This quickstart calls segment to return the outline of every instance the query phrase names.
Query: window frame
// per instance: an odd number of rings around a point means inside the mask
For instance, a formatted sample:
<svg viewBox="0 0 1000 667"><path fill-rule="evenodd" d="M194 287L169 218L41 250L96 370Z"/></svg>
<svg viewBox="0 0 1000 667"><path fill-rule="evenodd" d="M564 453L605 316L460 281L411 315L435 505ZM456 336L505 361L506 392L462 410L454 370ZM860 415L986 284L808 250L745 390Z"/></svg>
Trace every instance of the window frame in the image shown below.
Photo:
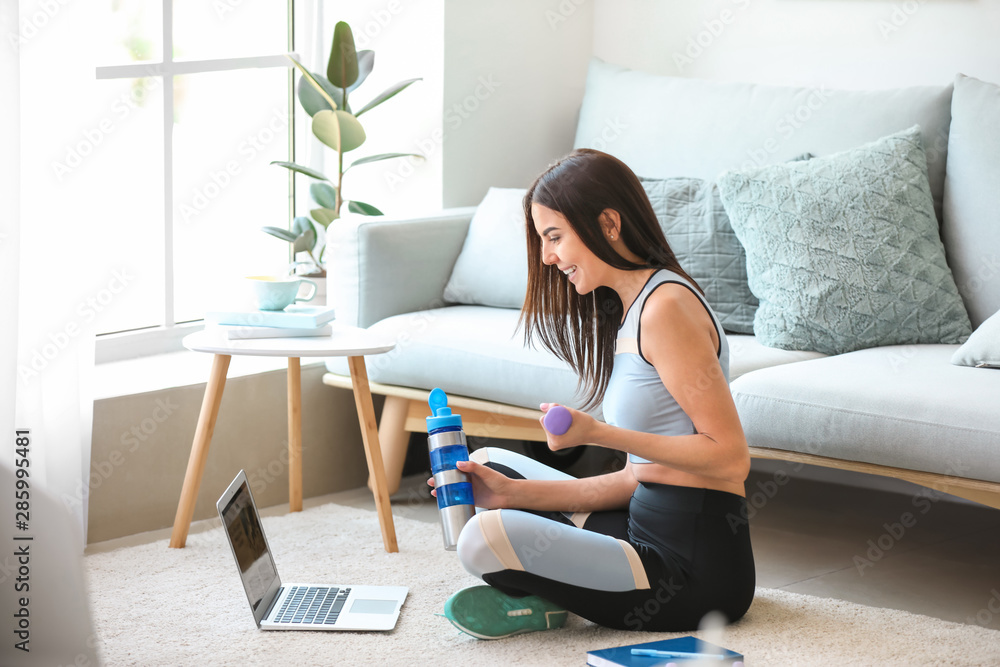
<svg viewBox="0 0 1000 667"><path fill-rule="evenodd" d="M164 305L161 324L132 330L100 333L96 336L95 360L98 364L183 350L181 342L183 337L202 328L203 321L175 322L174 305L174 284L175 278L173 234L174 230L173 179L174 77L190 74L248 69L281 67L288 70L287 98L289 122L288 127L289 161L295 161L295 117L294 66L288 56L299 57L293 50L295 35L295 1L287 0L287 53L229 58L174 60L173 55L173 0L162 0L162 58L158 61L146 61L122 65L100 66L96 68L96 78L100 80L163 77L163 185L164 206L162 216L164 275ZM288 224L294 216L295 186L294 173L288 172L289 193Z"/></svg>

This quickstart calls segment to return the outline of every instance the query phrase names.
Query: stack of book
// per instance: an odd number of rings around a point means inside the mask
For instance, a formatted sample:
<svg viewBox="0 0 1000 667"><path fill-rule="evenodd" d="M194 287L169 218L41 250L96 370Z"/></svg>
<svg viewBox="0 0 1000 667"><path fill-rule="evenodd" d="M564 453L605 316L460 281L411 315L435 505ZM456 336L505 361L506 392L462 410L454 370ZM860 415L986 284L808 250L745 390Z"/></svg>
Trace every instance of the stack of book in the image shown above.
<svg viewBox="0 0 1000 667"><path fill-rule="evenodd" d="M255 309L245 310L208 312L205 316L206 329L214 331L231 340L262 338L324 336L331 335L332 329L330 322L334 319L335 311L334 307L298 304L293 304L280 311L271 311Z"/></svg>

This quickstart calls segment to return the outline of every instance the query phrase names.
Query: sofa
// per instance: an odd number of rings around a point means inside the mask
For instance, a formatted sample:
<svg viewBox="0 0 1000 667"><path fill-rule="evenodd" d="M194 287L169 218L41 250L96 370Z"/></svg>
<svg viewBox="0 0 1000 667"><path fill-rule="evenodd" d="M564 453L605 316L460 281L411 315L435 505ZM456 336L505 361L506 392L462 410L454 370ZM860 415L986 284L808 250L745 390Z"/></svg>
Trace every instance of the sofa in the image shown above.
<svg viewBox="0 0 1000 667"><path fill-rule="evenodd" d="M858 91L715 82L668 77L628 70L596 59L590 63L574 146L599 148L622 159L640 176L683 267L697 279L722 319L731 349L730 385L753 456L889 476L1000 509L1000 187L1000 87L961 74L949 85ZM537 419L539 402L580 403L576 378L567 366L542 349L527 347L517 326L525 288L524 222L519 210L523 188L492 188L480 205L416 218L348 217L330 228L328 294L340 320L378 332L398 342L393 352L366 360L373 392L387 397L378 429L391 488L397 489L410 432L423 431L428 390L444 387L472 436L545 441ZM323 381L334 386L351 386L344 360L330 359Z"/></svg>

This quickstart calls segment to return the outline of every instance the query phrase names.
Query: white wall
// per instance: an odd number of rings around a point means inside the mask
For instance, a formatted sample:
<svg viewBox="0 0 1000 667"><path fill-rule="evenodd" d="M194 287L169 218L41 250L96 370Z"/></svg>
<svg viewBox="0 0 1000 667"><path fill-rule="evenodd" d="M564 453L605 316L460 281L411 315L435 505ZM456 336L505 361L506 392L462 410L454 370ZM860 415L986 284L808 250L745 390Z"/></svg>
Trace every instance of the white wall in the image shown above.
<svg viewBox="0 0 1000 667"><path fill-rule="evenodd" d="M440 209L442 149L428 138L441 130L442 66L444 0L318 0L323 24L318 57L312 53L316 69L325 72L335 24L344 20L351 26L357 49L375 51L375 64L370 76L348 99L355 111L397 82L413 78L422 79L360 118L368 136L365 145L345 156L345 167L359 158L384 153L417 153L426 159L402 158L367 164L350 171L344 176L344 196L374 205L388 215L415 215ZM335 171L335 152L319 146L327 162L326 173ZM301 124L303 139L310 139L308 117L300 116ZM300 206L300 216L308 206Z"/></svg>
<svg viewBox="0 0 1000 667"><path fill-rule="evenodd" d="M594 55L615 64L666 75L779 84L810 85L857 89L948 84L957 72L1000 83L1000 1L977 0L594 0Z"/></svg>
<svg viewBox="0 0 1000 667"><path fill-rule="evenodd" d="M448 207L478 204L489 187L526 187L549 163L572 149L575 126L592 45L593 5L587 0L445 0L443 204Z"/></svg>

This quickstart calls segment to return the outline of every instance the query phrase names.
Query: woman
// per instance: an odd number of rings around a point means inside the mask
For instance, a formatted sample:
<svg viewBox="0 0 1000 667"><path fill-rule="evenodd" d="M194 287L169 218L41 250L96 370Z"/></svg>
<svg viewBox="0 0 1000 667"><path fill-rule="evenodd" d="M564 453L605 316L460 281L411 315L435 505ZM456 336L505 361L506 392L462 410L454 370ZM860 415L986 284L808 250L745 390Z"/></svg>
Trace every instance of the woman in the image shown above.
<svg viewBox="0 0 1000 667"><path fill-rule="evenodd" d="M668 245L640 182L625 164L604 152L582 149L561 160L537 178L524 198L529 270L527 296L521 318L527 342L535 339L574 368L586 390L586 409L601 404L605 423L572 408L572 425L564 435L546 435L552 451L589 443L628 453L623 470L579 480L503 449L479 449L459 468L471 476L477 506L484 508L462 531L457 550L464 567L490 585L460 590L446 603L446 615L460 629L483 639L561 626L569 610L599 624L618 629L677 631L694 629L708 612L720 611L732 622L744 615L753 598L755 573L746 517L744 482L749 470L749 452L728 385L728 345L721 326L695 282L681 268Z"/></svg>

